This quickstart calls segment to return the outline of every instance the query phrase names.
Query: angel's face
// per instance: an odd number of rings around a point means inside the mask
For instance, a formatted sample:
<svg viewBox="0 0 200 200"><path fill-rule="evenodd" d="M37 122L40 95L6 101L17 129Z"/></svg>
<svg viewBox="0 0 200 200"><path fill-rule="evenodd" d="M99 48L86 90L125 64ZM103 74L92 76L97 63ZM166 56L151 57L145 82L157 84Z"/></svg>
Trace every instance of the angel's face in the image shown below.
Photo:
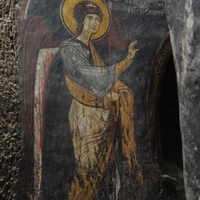
<svg viewBox="0 0 200 200"><path fill-rule="evenodd" d="M100 17L96 14L88 14L87 16L86 14L85 20L84 18L83 25L84 25L83 30L90 34L94 34L98 31L100 23Z"/></svg>

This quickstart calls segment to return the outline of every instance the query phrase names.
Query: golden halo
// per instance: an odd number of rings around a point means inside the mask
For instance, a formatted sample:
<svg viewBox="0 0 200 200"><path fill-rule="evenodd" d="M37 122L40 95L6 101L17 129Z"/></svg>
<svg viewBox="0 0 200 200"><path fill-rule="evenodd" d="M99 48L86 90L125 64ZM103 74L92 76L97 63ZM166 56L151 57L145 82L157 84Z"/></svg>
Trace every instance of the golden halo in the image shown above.
<svg viewBox="0 0 200 200"><path fill-rule="evenodd" d="M76 31L76 29L78 25L74 17L73 12L74 8L76 5L77 4L84 1L85 0L64 0L61 6L61 17L64 24L67 29L70 33L70 34L75 35ZM110 23L110 13L107 4L102 0L87 0L96 4L101 10L103 15L102 20L100 24L99 30L94 34L92 35L91 40L97 40L105 36L109 29Z"/></svg>

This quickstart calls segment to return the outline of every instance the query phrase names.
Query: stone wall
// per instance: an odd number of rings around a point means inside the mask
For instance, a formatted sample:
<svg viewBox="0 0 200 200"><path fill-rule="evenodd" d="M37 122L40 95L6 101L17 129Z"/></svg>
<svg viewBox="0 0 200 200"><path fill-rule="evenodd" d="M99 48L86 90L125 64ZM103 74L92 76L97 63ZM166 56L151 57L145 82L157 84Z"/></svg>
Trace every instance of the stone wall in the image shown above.
<svg viewBox="0 0 200 200"><path fill-rule="evenodd" d="M176 1L168 0L168 23L169 27L174 59L176 68L179 98L180 118L180 123L182 136L183 150L184 172L185 185L186 195L188 200L195 200L200 199L200 161L200 147L199 149L200 139L199 135L200 131L199 121L200 113L200 66L199 68L200 62L200 34L199 36L200 24L199 18L200 12L200 1L190 0Z"/></svg>
<svg viewBox="0 0 200 200"><path fill-rule="evenodd" d="M1 164L0 171L0 199L4 200L11 199L15 199L16 193L16 186L18 174L19 165L21 148L22 148L22 138L20 133L19 124L19 110L20 106L19 99L19 86L18 73L19 69L18 60L18 20L17 13L19 2L18 0L0 0L0 63L0 135L0 152L1 150L0 159Z"/></svg>

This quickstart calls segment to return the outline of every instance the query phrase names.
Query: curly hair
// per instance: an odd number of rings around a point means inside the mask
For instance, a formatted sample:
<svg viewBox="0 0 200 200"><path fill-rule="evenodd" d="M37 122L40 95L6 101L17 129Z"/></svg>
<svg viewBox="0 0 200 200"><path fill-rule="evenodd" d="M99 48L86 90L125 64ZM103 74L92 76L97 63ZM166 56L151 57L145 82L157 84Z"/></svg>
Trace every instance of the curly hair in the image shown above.
<svg viewBox="0 0 200 200"><path fill-rule="evenodd" d="M74 7L73 15L74 13L74 18L75 18L78 24L77 28L76 29L76 33L77 35L81 34L81 33L83 29L83 22L86 16L86 15L91 14L97 14L100 18L101 22L102 20L103 15L101 10L95 3L88 1L84 1L79 3Z"/></svg>

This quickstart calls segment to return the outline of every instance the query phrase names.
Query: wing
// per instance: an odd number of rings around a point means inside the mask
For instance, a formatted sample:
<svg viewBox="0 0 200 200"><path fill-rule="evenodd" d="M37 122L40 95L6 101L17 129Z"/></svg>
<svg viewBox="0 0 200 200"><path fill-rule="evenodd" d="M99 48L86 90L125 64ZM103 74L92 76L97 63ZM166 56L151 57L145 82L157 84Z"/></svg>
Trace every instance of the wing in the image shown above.
<svg viewBox="0 0 200 200"><path fill-rule="evenodd" d="M25 188L26 193L20 189L20 199L23 199L33 194L33 187L37 196L40 187L41 173L41 156L43 140L44 126L45 93L46 86L47 80L52 63L58 51L59 46L63 40L63 39L56 38L50 34L46 25L44 18L41 16L35 16L28 21L25 26L23 33L23 37L21 37L22 45L20 51L20 81L21 103L21 128L23 135L23 142L24 146L23 153L23 157L20 168L19 182L21 183L21 188Z"/></svg>
<svg viewBox="0 0 200 200"><path fill-rule="evenodd" d="M110 29L108 33L104 38L99 41L95 42L95 46L100 47L108 47L108 58L105 58L109 60L109 64L112 64L113 60L112 55L112 48L118 49L120 51L124 51L127 47L128 38L127 35L126 30L121 19L117 14L116 12L111 9L111 17L112 15L111 25Z"/></svg>
<svg viewBox="0 0 200 200"><path fill-rule="evenodd" d="M127 39L127 34L125 28L121 19L117 14L115 11L111 10L112 21L110 29L107 35L101 40L96 42L97 44L97 46L107 46L109 43L110 47L119 49L120 51L124 51L126 49L127 45L128 37Z"/></svg>

